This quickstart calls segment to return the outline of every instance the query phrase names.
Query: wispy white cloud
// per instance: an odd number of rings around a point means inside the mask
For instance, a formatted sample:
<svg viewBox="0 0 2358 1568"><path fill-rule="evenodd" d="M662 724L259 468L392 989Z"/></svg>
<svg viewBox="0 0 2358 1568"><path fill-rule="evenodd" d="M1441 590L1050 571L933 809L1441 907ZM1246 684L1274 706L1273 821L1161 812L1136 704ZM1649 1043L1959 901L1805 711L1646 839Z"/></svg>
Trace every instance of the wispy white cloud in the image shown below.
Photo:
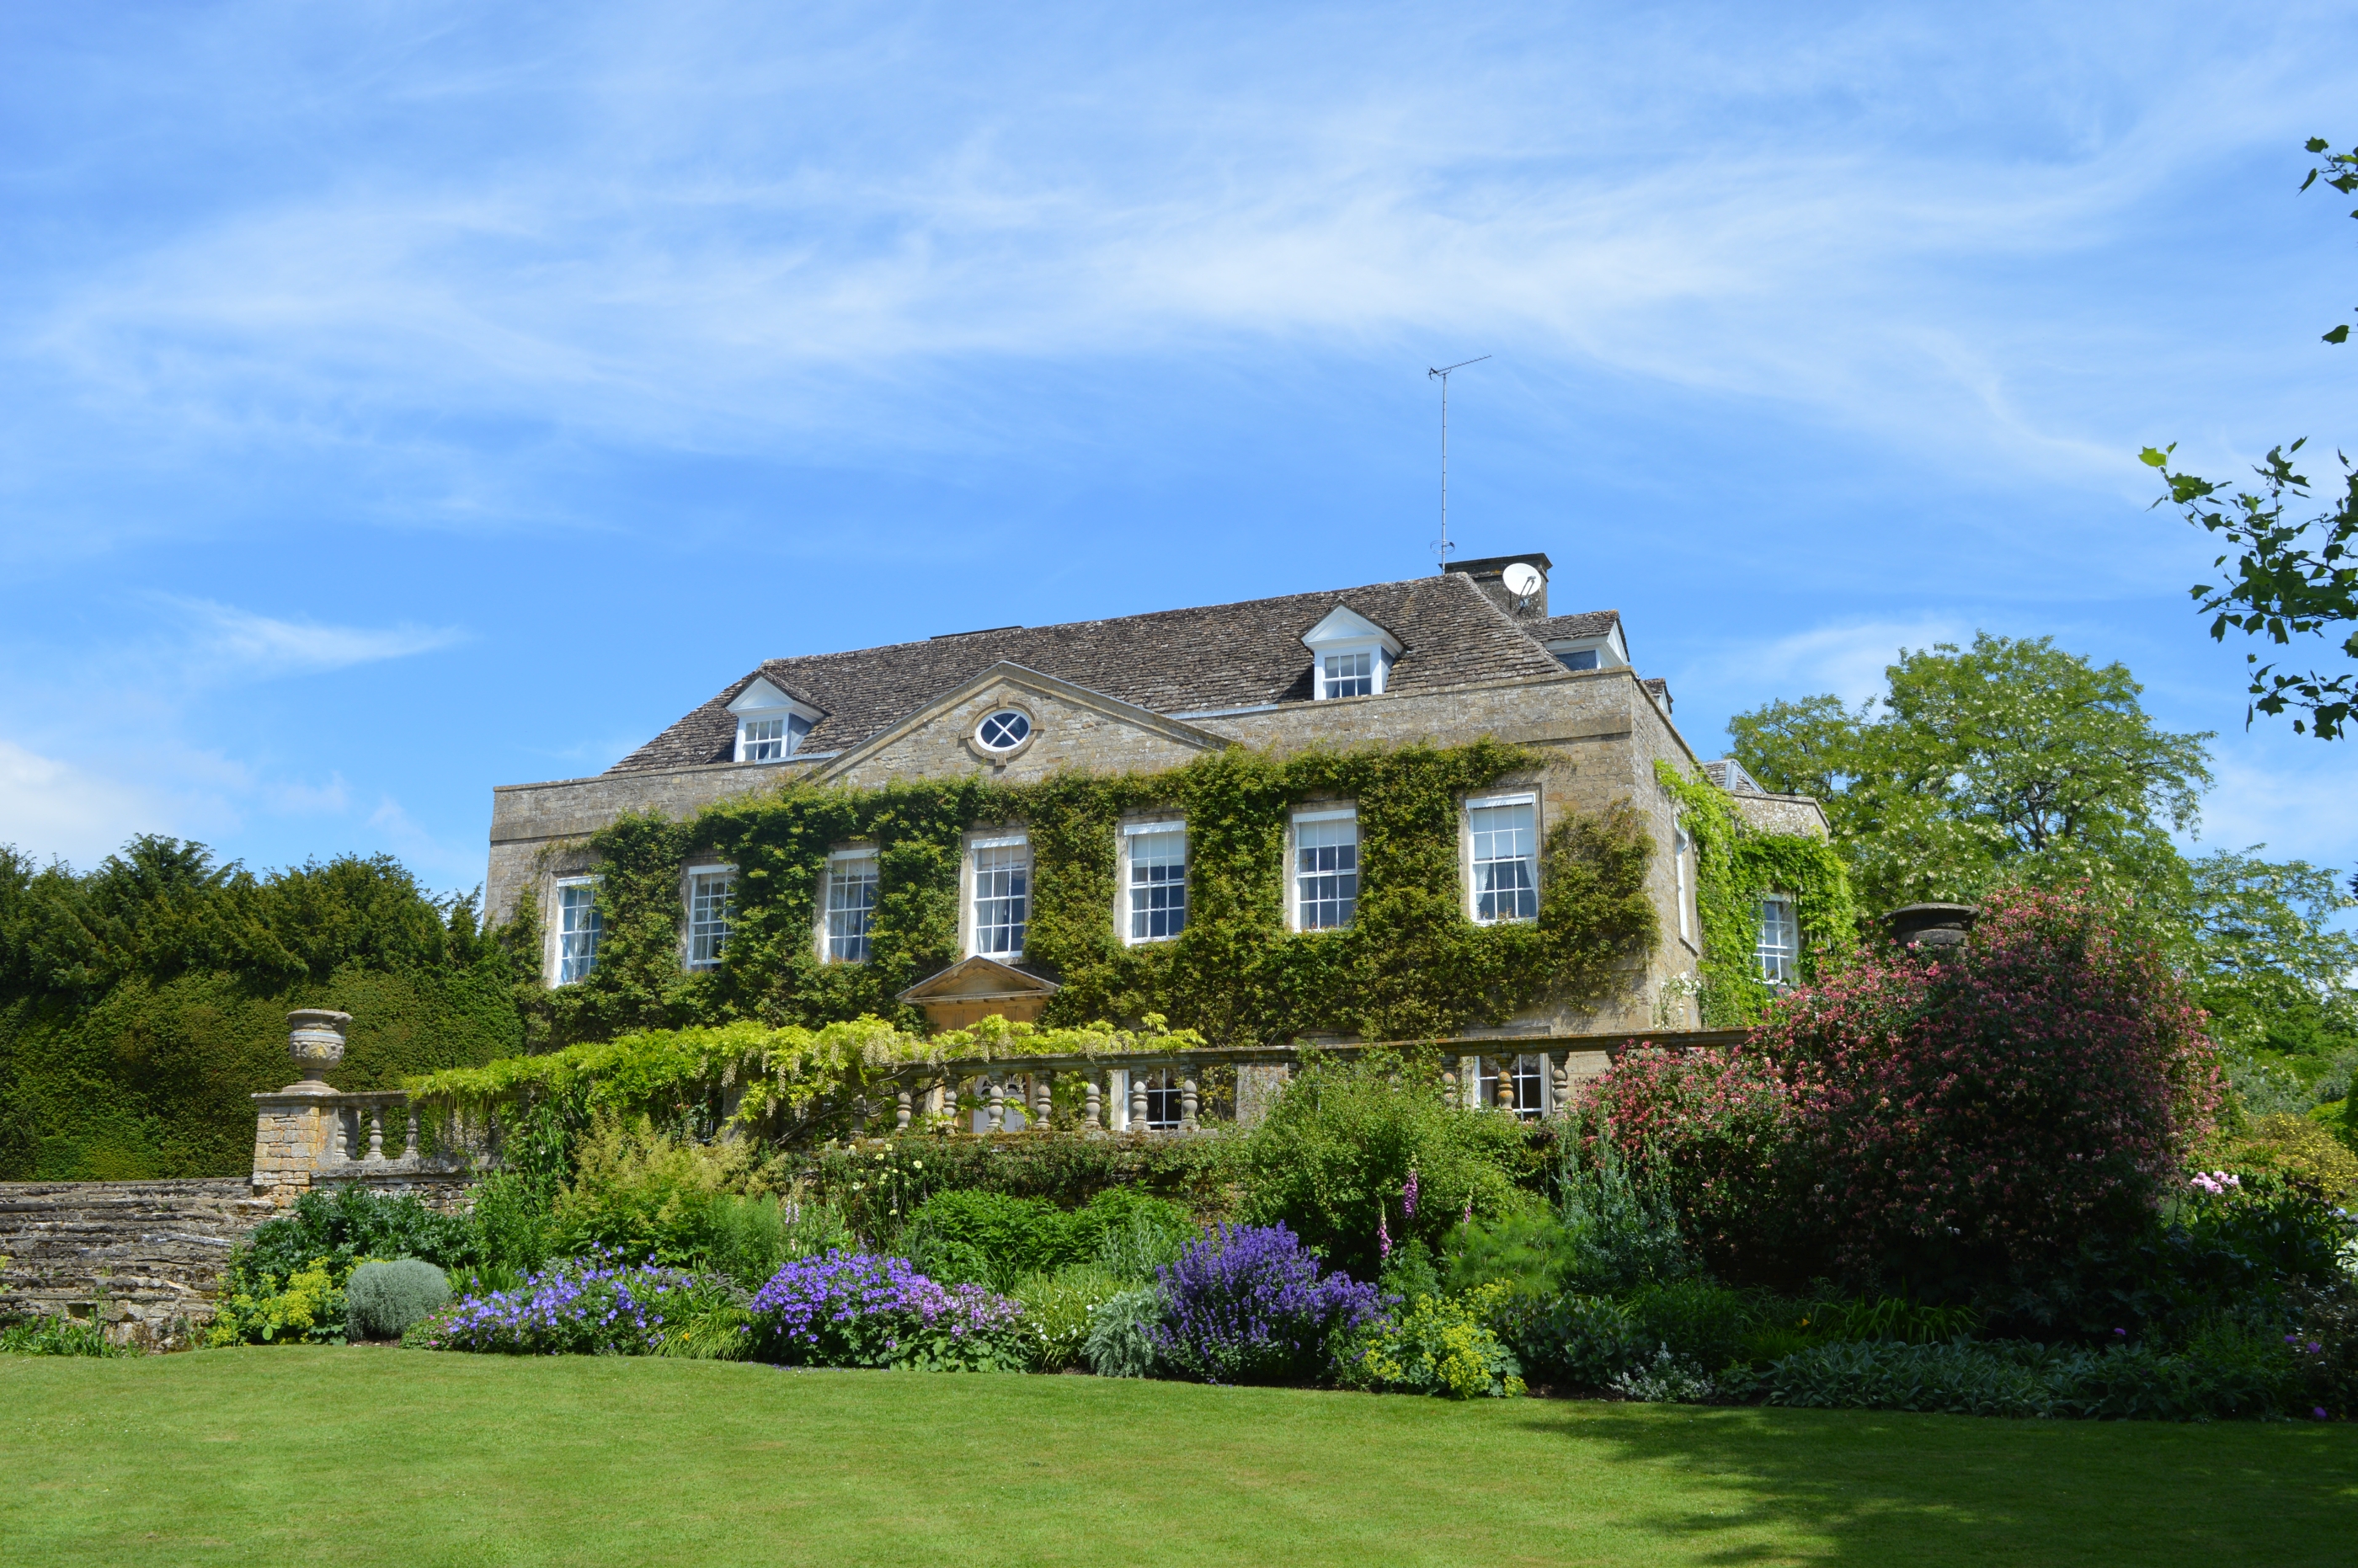
<svg viewBox="0 0 2358 1568"><path fill-rule="evenodd" d="M191 633L186 665L218 676L262 676L320 673L439 650L466 640L460 629L405 623L384 628L366 628L282 620L205 600L168 600L187 619Z"/></svg>
<svg viewBox="0 0 2358 1568"><path fill-rule="evenodd" d="M2117 353L2120 318L1994 278L2020 264L2140 242L2190 158L2217 158L2328 96L2298 35L2244 27L2236 54L2139 50L2103 15L1959 33L1909 16L1703 28L1597 9L1574 22L1498 7L1466 27L1455 11L1208 17L1150 29L1055 15L1006 41L941 17L897 27L864 15L710 6L676 22L633 7L590 7L523 52L452 18L308 114L349 162L341 175L217 205L50 290L16 314L19 350L76 386L200 437L379 440L388 422L427 416L546 421L636 443L771 451L780 440L927 443L993 413L923 392L989 361L1074 362L1191 350L1224 334L1305 345L1476 339L1518 356L1802 406L1841 425L2024 471L2134 480L2108 408L2055 393L2107 382L2105 403L2132 402L2153 369ZM385 163L359 128L424 102L460 120L492 114L498 156ZM565 108L526 130L492 111L518 92ZM227 61L255 89L283 88L276 50ZM2167 85L2200 67L2204 89L2190 101Z"/></svg>
<svg viewBox="0 0 2358 1568"><path fill-rule="evenodd" d="M94 863L140 832L175 832L180 815L174 803L156 791L103 775L0 739L0 839L41 860L59 857L84 868Z"/></svg>
<svg viewBox="0 0 2358 1568"><path fill-rule="evenodd" d="M1907 622L1860 622L1828 625L1727 651L1680 677L1680 686L1725 695L1737 705L1831 692L1853 708L1887 690L1886 671L1905 649L1921 649L1937 643L1962 643L1971 638L1971 625L1952 617L1935 615Z"/></svg>

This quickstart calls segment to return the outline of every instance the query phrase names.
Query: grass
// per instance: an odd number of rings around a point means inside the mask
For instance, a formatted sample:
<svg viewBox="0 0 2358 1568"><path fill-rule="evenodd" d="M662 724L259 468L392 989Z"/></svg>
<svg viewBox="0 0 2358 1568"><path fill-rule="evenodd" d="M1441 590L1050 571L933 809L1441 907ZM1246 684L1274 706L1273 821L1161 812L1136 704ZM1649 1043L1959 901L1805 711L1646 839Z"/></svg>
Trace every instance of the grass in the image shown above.
<svg viewBox="0 0 2358 1568"><path fill-rule="evenodd" d="M2349 1563L2358 1516L2358 1428L2010 1422L1945 1417L1519 1400L1481 1403L1060 1378L782 1371L760 1366L649 1359L515 1359L364 1348L261 1347L117 1362L0 1357L0 1555L14 1568L53 1563L337 1562L341 1566L541 1563L1109 1564L1774 1563Z"/></svg>

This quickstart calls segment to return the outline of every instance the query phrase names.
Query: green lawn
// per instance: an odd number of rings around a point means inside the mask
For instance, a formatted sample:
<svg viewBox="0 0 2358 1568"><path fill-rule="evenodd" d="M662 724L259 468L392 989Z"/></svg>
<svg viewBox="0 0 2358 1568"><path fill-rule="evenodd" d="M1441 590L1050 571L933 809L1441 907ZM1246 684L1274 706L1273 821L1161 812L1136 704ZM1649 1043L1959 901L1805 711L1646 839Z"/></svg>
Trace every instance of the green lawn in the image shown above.
<svg viewBox="0 0 2358 1568"><path fill-rule="evenodd" d="M631 1564L1163 1563L1936 1563L2347 1564L2358 1559L2358 1428L2028 1423L1951 1418L1519 1400L1461 1406L1412 1399L1053 1378L779 1371L766 1367L641 1359L525 1360L377 1349L254 1348L118 1362L0 1357L0 1560L16 1568L43 1563Z"/></svg>

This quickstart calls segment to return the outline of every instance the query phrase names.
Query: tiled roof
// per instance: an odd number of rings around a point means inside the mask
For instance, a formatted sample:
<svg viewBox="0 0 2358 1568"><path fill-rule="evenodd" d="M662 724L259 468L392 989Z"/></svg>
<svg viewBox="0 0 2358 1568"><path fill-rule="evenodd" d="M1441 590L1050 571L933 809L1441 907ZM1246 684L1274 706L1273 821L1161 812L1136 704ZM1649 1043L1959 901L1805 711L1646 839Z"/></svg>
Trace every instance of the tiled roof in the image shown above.
<svg viewBox="0 0 2358 1568"><path fill-rule="evenodd" d="M1384 584L1038 628L1007 628L854 651L765 661L608 771L625 773L729 760L736 728L725 706L758 676L825 713L802 745L806 752L830 752L855 745L997 662L1011 662L1159 713L1175 715L1310 700L1311 655L1299 638L1340 602L1385 628L1404 645L1388 689L1406 694L1441 690L1489 679L1556 676L1562 669L1531 635L1542 626L1612 622L1616 612L1519 623L1462 573Z"/></svg>
<svg viewBox="0 0 2358 1568"><path fill-rule="evenodd" d="M1603 637L1610 633L1620 619L1617 610L1606 610L1551 618L1531 624L1532 634L1544 642Z"/></svg>

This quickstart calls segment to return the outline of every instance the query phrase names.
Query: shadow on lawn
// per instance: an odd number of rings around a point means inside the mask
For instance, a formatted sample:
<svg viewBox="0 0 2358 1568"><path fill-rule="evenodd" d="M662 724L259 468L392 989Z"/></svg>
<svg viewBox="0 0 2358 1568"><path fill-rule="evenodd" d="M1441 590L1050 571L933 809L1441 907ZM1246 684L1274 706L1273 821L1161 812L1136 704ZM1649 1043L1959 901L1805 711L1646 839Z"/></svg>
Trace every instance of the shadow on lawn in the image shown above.
<svg viewBox="0 0 2358 1568"><path fill-rule="evenodd" d="M1612 1445L1618 1458L1693 1476L1693 1505L1645 1522L1703 1562L1741 1563L1782 1554L1758 1544L1765 1533L1823 1541L1812 1561L1887 1564L2005 1560L2061 1563L2349 1563L2347 1522L2358 1493L2358 1441L2348 1428L2020 1422L1872 1412L1566 1403L1532 1405L1530 1428Z"/></svg>

